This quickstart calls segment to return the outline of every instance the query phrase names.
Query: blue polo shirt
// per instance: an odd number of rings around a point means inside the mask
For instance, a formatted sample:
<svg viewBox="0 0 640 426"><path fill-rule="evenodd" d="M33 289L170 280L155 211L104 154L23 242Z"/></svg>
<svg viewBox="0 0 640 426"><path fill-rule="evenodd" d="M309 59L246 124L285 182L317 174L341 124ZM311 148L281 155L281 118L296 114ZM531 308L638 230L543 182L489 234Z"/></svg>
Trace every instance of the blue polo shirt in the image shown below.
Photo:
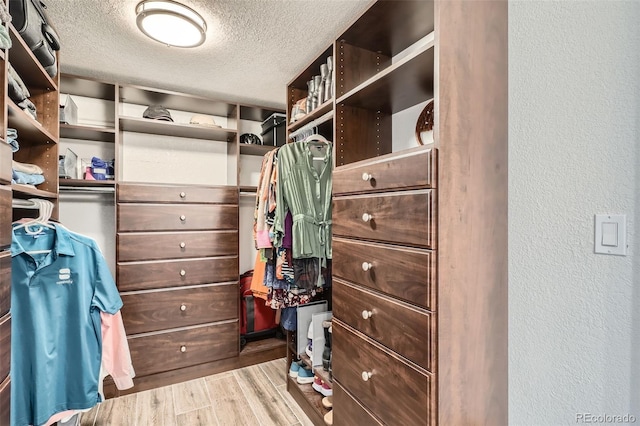
<svg viewBox="0 0 640 426"><path fill-rule="evenodd" d="M11 249L12 265L11 311L12 315L11 354L11 426L42 425L54 414L65 410L90 408L100 401L98 383L102 352L102 340L100 311L115 314L123 304L109 269L95 241L90 238L74 233L59 225L55 225L55 229L43 228L43 232L33 236L27 234L24 228L14 229ZM43 254L28 254L39 250L52 250Z"/></svg>

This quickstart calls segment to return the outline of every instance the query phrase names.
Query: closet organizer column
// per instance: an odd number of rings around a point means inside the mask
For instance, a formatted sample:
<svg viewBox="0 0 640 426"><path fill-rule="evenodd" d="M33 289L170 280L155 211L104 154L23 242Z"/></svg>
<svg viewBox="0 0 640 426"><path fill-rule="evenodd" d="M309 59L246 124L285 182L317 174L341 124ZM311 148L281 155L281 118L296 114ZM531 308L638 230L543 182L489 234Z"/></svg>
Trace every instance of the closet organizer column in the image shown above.
<svg viewBox="0 0 640 426"><path fill-rule="evenodd" d="M0 123L0 201L0 425L8 425L10 417L10 388L11 318L10 313L11 287L11 259L9 251L11 242L11 221L25 217L35 217L38 211L13 207L12 199L45 198L54 204L53 218L58 219L58 177L59 57L56 51L58 69L54 78L50 77L28 47L12 24L6 24L13 46L8 50L0 52L0 98L3 102ZM31 95L29 99L37 109L37 119L24 111L8 96L8 69L9 63L21 78ZM42 169L44 182L36 186L16 184L11 184L12 172L12 160L35 165ZM17 129L20 150L13 152L7 143L7 128Z"/></svg>
<svg viewBox="0 0 640 426"><path fill-rule="evenodd" d="M136 375L134 392L199 377L225 369L225 363L235 363L239 352L238 295L238 187L220 186L129 184L119 183L117 187L117 283L124 305L122 312Z"/></svg>

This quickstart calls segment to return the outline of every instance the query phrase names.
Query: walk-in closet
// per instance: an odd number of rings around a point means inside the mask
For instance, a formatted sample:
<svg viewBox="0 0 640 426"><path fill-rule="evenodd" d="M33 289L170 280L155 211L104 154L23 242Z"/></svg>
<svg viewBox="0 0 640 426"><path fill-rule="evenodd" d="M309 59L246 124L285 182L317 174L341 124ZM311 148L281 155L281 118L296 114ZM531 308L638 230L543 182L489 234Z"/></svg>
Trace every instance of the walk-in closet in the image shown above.
<svg viewBox="0 0 640 426"><path fill-rule="evenodd" d="M507 272L507 33L507 1L376 0L239 2L155 1L119 2L4 0L0 4L0 72L4 109L0 132L0 426L137 425L500 425L508 423ZM173 19L182 26L175 41L169 25Z"/></svg>

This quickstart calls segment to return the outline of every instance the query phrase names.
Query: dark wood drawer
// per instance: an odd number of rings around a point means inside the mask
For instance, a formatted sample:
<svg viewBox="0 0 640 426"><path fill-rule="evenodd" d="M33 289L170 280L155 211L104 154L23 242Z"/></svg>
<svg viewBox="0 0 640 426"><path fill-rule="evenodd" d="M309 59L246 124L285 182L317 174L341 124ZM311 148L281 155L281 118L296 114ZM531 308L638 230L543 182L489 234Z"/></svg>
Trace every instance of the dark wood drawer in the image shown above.
<svg viewBox="0 0 640 426"><path fill-rule="evenodd" d="M337 236L346 236L364 239L398 243L430 248L435 248L436 239L435 234L436 219L435 210L435 193L431 190L420 190L371 195L361 195L341 197L335 197L333 201L333 234ZM370 219L364 216L371 215Z"/></svg>
<svg viewBox="0 0 640 426"><path fill-rule="evenodd" d="M2 316L9 311L11 302L11 258L9 250L0 252L0 316Z"/></svg>
<svg viewBox="0 0 640 426"><path fill-rule="evenodd" d="M400 189L435 188L437 176L437 150L420 147L400 153L384 155L371 160L365 160L336 168L333 174L333 195L341 194L396 190Z"/></svg>
<svg viewBox="0 0 640 426"><path fill-rule="evenodd" d="M238 192L237 187L221 186L215 187L184 185L164 185L142 184L118 184L117 189L117 202L131 202L178 203L207 203L238 204Z"/></svg>
<svg viewBox="0 0 640 426"><path fill-rule="evenodd" d="M12 205L12 191L11 186L0 185L0 249L6 248L10 247L12 238L11 223L13 218Z"/></svg>
<svg viewBox="0 0 640 426"><path fill-rule="evenodd" d="M7 183L11 183L12 173L12 161L13 155L10 146L4 142L0 141L0 182Z"/></svg>
<svg viewBox="0 0 640 426"><path fill-rule="evenodd" d="M9 377L0 383L0 425L10 425L10 396L11 392L10 379Z"/></svg>
<svg viewBox="0 0 640 426"><path fill-rule="evenodd" d="M414 368L363 335L349 328L334 318L332 330L332 365L334 378L368 410L385 424L404 425L430 425L433 391L433 377Z"/></svg>
<svg viewBox="0 0 640 426"><path fill-rule="evenodd" d="M238 205L184 205L162 204L118 204L117 209L119 231L153 231L225 229L238 229Z"/></svg>
<svg viewBox="0 0 640 426"><path fill-rule="evenodd" d="M238 255L238 231L189 231L184 232L138 233L126 233L117 235L118 262L129 261L202 257L208 257L230 255Z"/></svg>
<svg viewBox="0 0 640 426"><path fill-rule="evenodd" d="M334 381L332 386L333 394L334 426L346 426L365 425L370 426L383 425L374 417L359 403L338 383Z"/></svg>
<svg viewBox="0 0 640 426"><path fill-rule="evenodd" d="M436 257L435 253L427 250L407 248L366 242L362 242L335 237L333 241L333 274L337 276L358 284L390 295L435 311L435 295Z"/></svg>
<svg viewBox="0 0 640 426"><path fill-rule="evenodd" d="M237 356L239 351L239 331L237 321L182 330L129 338L129 344L133 365L138 376L143 376Z"/></svg>
<svg viewBox="0 0 640 426"><path fill-rule="evenodd" d="M120 263L117 266L117 284L120 291L130 291L169 287L174 287L232 281L237 281L239 277L237 256L192 259L169 261L151 261Z"/></svg>
<svg viewBox="0 0 640 426"><path fill-rule="evenodd" d="M8 314L0 318L0 381L7 377L10 371L11 347L11 315Z"/></svg>
<svg viewBox="0 0 640 426"><path fill-rule="evenodd" d="M121 310L126 332L130 335L134 334L207 323L238 318L238 299L239 291L237 283L174 290L139 292L132 294L122 294L123 306Z"/></svg>
<svg viewBox="0 0 640 426"><path fill-rule="evenodd" d="M432 371L433 340L435 335L435 319L434 315L426 311L384 296L379 296L368 291L364 291L339 279L334 279L332 289L333 313L335 317L358 330L392 350L426 369Z"/></svg>

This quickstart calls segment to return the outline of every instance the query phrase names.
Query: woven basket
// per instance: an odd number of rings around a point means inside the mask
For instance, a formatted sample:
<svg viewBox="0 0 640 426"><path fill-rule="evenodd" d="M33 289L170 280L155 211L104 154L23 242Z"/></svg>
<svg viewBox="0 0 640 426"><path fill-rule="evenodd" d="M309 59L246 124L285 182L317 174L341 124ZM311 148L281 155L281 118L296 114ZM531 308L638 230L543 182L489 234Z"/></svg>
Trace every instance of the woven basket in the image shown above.
<svg viewBox="0 0 640 426"><path fill-rule="evenodd" d="M422 139L422 133L426 131L432 131L434 122L433 111L433 101L429 101L428 103L422 111L418 118L416 125L415 133L417 141L419 145L424 145L425 142Z"/></svg>

